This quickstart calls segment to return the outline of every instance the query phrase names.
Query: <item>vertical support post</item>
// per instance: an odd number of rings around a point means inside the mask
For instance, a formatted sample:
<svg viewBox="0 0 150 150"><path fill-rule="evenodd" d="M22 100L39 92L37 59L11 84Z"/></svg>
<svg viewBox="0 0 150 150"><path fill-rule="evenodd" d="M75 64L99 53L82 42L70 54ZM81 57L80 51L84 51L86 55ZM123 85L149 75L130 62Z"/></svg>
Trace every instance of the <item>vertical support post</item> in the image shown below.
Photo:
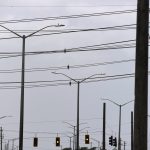
<svg viewBox="0 0 150 150"><path fill-rule="evenodd" d="M72 149L71 146L71 137L69 137L70 141L70 149Z"/></svg>
<svg viewBox="0 0 150 150"><path fill-rule="evenodd" d="M134 150L147 150L147 130L148 124L147 120L148 108L148 39L149 33L148 35L149 29L149 0L138 0L137 5L137 20L136 39L136 52L135 81L135 96L134 115Z"/></svg>
<svg viewBox="0 0 150 150"><path fill-rule="evenodd" d="M121 132L121 111L122 105L119 105L119 126L118 139L118 150L121 150L121 136L120 138Z"/></svg>
<svg viewBox="0 0 150 150"><path fill-rule="evenodd" d="M78 80L77 85L77 150L79 150L79 96L80 86L80 82Z"/></svg>
<svg viewBox="0 0 150 150"><path fill-rule="evenodd" d="M124 140L124 150L125 150L126 142Z"/></svg>
<svg viewBox="0 0 150 150"><path fill-rule="evenodd" d="M103 103L103 150L105 150L105 136L106 124L105 126L106 120L106 103Z"/></svg>
<svg viewBox="0 0 150 150"><path fill-rule="evenodd" d="M15 139L12 139L12 150L14 150L14 143Z"/></svg>
<svg viewBox="0 0 150 150"><path fill-rule="evenodd" d="M19 150L23 150L23 133L24 119L24 81L25 67L25 39L26 39L25 35L23 35L22 40L23 40L22 47L22 69L21 84L21 94L20 109L20 123L19 138Z"/></svg>
<svg viewBox="0 0 150 150"><path fill-rule="evenodd" d="M1 150L3 149L2 146L3 148L2 142L3 144L3 139L2 130L2 126L0 130L1 130Z"/></svg>
<svg viewBox="0 0 150 150"><path fill-rule="evenodd" d="M131 112L131 150L133 150L133 140L134 142L133 137L133 112Z"/></svg>
<svg viewBox="0 0 150 150"><path fill-rule="evenodd" d="M75 150L75 136L76 138L75 133L75 126L73 126L74 131L73 134L73 150Z"/></svg>

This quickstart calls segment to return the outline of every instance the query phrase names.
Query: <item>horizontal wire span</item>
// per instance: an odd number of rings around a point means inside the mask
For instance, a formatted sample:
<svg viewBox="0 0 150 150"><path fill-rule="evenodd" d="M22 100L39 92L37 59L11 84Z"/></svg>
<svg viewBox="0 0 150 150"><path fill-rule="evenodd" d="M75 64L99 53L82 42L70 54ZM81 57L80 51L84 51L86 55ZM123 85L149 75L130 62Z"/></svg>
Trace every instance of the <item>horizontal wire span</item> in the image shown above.
<svg viewBox="0 0 150 150"><path fill-rule="evenodd" d="M70 85L70 80L52 80L50 81L31 81L25 82L25 84L25 88L30 88L41 87L56 86L66 85ZM130 73L128 74L120 74L108 76L97 77L91 78L88 80L83 83L90 83L95 82L106 81L120 79L124 79L134 77L134 73ZM22 86L0 86L0 89L17 89L21 87ZM21 82L1 82L0 84L18 84ZM75 79L81 81L83 78L81 79ZM71 84L77 84L73 82L72 82ZM31 84L29 83L33 83L35 84ZM30 85L26 85L27 84L28 84ZM57 83L54 83L55 82ZM44 84L41 84L42 83Z"/></svg>
<svg viewBox="0 0 150 150"><path fill-rule="evenodd" d="M100 16L109 15L124 14L129 13L133 13L137 11L138 10L135 9L131 10L126 10L120 11L104 12L99 13L85 14L75 15L63 16L51 17L37 18L27 19L11 20L0 21L0 24L13 23L17 23L28 22L39 21L52 20L67 19L81 18L85 17L83 18L87 17L91 17L95 16L93 17Z"/></svg>
<svg viewBox="0 0 150 150"><path fill-rule="evenodd" d="M136 60L134 59L126 59L122 60L117 60L105 62L100 62L88 64L74 65L59 66L55 67L49 67L29 68L25 69L25 72L35 72L50 71L63 70L76 69L80 68L93 67L104 65L118 64L123 63L133 62ZM16 73L21 72L21 69L11 69L7 70L0 70L0 73Z"/></svg>

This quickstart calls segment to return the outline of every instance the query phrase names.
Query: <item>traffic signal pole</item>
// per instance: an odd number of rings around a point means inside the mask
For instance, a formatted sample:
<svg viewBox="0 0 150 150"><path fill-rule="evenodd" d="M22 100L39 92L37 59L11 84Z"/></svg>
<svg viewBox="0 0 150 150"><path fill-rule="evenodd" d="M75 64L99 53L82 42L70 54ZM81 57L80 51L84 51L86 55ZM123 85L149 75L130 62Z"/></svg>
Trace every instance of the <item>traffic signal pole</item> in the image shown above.
<svg viewBox="0 0 150 150"><path fill-rule="evenodd" d="M103 103L103 150L105 150L105 136L106 124L105 126L106 120L106 103Z"/></svg>
<svg viewBox="0 0 150 150"><path fill-rule="evenodd" d="M79 96L80 86L80 82L78 80L77 85L77 150L79 150Z"/></svg>
<svg viewBox="0 0 150 150"><path fill-rule="evenodd" d="M136 38L136 55L135 74L135 96L134 115L134 150L147 150L147 135L148 129L147 131L148 125L147 117L148 113L148 51L149 33L148 35L149 29L149 0L138 0L137 7L137 19Z"/></svg>
<svg viewBox="0 0 150 150"><path fill-rule="evenodd" d="M121 150L121 142L120 138L121 132L121 111L122 105L119 105L119 126L118 139L118 150Z"/></svg>
<svg viewBox="0 0 150 150"><path fill-rule="evenodd" d="M133 140L134 142L133 137L133 112L131 112L131 150L133 150Z"/></svg>

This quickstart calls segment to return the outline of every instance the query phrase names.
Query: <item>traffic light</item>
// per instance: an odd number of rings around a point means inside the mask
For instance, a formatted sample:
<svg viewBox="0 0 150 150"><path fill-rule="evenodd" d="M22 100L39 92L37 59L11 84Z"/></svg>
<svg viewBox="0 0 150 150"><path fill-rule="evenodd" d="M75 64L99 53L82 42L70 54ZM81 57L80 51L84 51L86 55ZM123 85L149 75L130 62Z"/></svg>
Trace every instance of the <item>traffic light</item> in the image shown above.
<svg viewBox="0 0 150 150"><path fill-rule="evenodd" d="M60 137L56 137L56 146L60 146Z"/></svg>
<svg viewBox="0 0 150 150"><path fill-rule="evenodd" d="M117 147L117 139L116 136L113 140L113 146Z"/></svg>
<svg viewBox="0 0 150 150"><path fill-rule="evenodd" d="M113 136L110 136L109 139L109 145L111 145L112 147L113 143Z"/></svg>
<svg viewBox="0 0 150 150"><path fill-rule="evenodd" d="M34 147L38 147L38 138L36 137L34 137L33 141L33 145Z"/></svg>
<svg viewBox="0 0 150 150"><path fill-rule="evenodd" d="M89 144L90 143L90 139L88 138L90 138L88 134L86 135L85 136L85 144Z"/></svg>

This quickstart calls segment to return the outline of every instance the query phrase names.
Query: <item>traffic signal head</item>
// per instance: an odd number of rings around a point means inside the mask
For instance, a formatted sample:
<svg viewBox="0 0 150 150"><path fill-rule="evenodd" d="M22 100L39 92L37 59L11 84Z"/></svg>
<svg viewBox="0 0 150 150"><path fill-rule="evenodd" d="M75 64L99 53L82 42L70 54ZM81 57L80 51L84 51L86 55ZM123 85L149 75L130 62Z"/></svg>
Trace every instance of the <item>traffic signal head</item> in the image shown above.
<svg viewBox="0 0 150 150"><path fill-rule="evenodd" d="M56 146L60 146L60 137L56 137Z"/></svg>
<svg viewBox="0 0 150 150"><path fill-rule="evenodd" d="M109 139L109 145L111 145L112 147L113 143L113 136L110 136Z"/></svg>
<svg viewBox="0 0 150 150"><path fill-rule="evenodd" d="M117 147L117 139L116 136L113 140L113 146Z"/></svg>
<svg viewBox="0 0 150 150"><path fill-rule="evenodd" d="M33 146L36 147L38 146L38 138L36 137L34 137L33 142Z"/></svg>
<svg viewBox="0 0 150 150"><path fill-rule="evenodd" d="M88 138L90 138L88 134L86 135L85 136L85 144L89 144L90 143L90 139Z"/></svg>

